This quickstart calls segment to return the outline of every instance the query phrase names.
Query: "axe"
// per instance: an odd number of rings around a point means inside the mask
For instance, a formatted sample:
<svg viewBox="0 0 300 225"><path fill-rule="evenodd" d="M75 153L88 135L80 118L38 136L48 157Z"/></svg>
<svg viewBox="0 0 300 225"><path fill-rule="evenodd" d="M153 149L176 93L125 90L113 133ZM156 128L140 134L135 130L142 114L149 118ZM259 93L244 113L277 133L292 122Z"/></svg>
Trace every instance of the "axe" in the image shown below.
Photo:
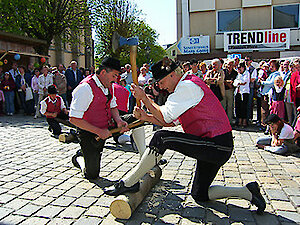
<svg viewBox="0 0 300 225"><path fill-rule="evenodd" d="M121 36L116 32L114 32L112 36L112 48L113 52L116 52L116 50L124 45L129 45L130 47L130 60L132 71L132 77L134 84L138 85L137 68L136 62L137 52L138 38L136 37L129 38L125 38ZM128 125L128 128L131 129L140 125L144 123L144 121L142 121L138 120ZM120 128L115 128L109 131L111 131L111 133L117 133L122 129ZM137 106L141 108L141 102L137 100ZM96 140L99 141L101 137L96 137Z"/></svg>
<svg viewBox="0 0 300 225"><path fill-rule="evenodd" d="M130 47L130 60L132 71L132 77L134 84L138 85L137 68L136 62L137 52L138 38L136 37L129 38L125 38L121 36L116 32L114 32L112 38L112 48L113 52L116 52L117 49L124 45L129 45ZM140 107L141 107L141 102L139 101L137 101L137 106Z"/></svg>

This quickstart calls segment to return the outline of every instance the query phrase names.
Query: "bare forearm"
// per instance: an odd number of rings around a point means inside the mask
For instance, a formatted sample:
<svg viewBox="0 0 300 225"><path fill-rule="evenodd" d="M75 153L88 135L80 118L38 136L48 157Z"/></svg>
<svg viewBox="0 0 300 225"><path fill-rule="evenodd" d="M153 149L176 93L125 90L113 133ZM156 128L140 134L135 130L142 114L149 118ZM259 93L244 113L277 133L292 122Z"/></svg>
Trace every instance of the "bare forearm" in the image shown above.
<svg viewBox="0 0 300 225"><path fill-rule="evenodd" d="M148 98L150 97L145 96L142 100L148 110L151 112L152 116L153 116L159 121L164 121L163 116L160 110L160 107L150 99Z"/></svg>
<svg viewBox="0 0 300 225"><path fill-rule="evenodd" d="M121 120L118 109L115 107L116 108L111 108L112 118L115 119L113 120L117 122L121 121Z"/></svg>

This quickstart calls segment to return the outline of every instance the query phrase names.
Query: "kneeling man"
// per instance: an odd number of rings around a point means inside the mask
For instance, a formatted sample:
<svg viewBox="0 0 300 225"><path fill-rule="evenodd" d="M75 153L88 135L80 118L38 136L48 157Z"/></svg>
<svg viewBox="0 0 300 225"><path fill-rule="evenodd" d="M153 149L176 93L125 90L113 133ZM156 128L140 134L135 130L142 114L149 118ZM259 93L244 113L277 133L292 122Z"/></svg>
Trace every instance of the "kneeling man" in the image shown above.
<svg viewBox="0 0 300 225"><path fill-rule="evenodd" d="M160 89L164 89L171 93L164 106L159 106L149 99L142 89L136 85L132 85L132 91L137 100L141 100L147 108L151 114L147 113L140 108L135 108L135 117L156 124L166 126L173 126L180 123L185 133L179 132L162 130L155 133L149 145L137 166L118 183L113 186L106 189L105 193L111 195L118 195L130 191L135 187L139 186L139 179L149 170L159 162L166 149L174 150L197 160L197 166L194 181L192 187L192 196L196 202L212 200L229 197L236 197L248 200L253 204L257 206L257 213L263 213L266 206L265 200L260 193L260 189L257 182L252 182L243 187L211 186L211 185L221 166L225 164L229 159L233 150L233 144L232 129L223 107L215 95L199 77L191 74L183 74L177 64L168 58L164 59L153 65L152 70L153 76L159 85Z"/></svg>

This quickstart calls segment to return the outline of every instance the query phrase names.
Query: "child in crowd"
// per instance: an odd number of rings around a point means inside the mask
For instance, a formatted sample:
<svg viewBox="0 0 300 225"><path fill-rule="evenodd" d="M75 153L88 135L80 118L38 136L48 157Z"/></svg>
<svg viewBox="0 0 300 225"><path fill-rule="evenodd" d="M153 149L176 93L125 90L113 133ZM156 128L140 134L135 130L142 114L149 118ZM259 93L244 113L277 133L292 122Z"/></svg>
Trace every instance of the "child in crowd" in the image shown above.
<svg viewBox="0 0 300 225"><path fill-rule="evenodd" d="M41 106L40 112L44 115L46 116L48 124L49 124L49 130L53 132L54 137L57 138L61 133L61 128L58 121L54 118L59 118L64 120L68 120L69 119L68 114L69 113L65 106L63 99L56 93L58 93L57 89L55 85L52 85L48 87L48 97L46 97L41 103L40 102Z"/></svg>
<svg viewBox="0 0 300 225"><path fill-rule="evenodd" d="M269 93L270 105L270 114L275 114L279 116L280 118L284 119L285 115L285 110L284 99L285 91L284 82L281 76L277 76L274 81L274 87L271 88Z"/></svg>
<svg viewBox="0 0 300 225"><path fill-rule="evenodd" d="M6 72L4 76L4 80L2 81L0 85L0 89L4 92L5 102L5 106L6 112L8 116L12 116L14 113L15 112L14 103L15 92L14 91L16 87L16 85L11 74L8 72Z"/></svg>
<svg viewBox="0 0 300 225"><path fill-rule="evenodd" d="M258 147L270 152L283 155L289 152L293 152L299 149L299 148L294 142L294 133L293 128L282 120L278 115L274 114L270 114L266 119L264 123L269 125L270 129L271 137L264 137L258 138L256 142Z"/></svg>
<svg viewBox="0 0 300 225"><path fill-rule="evenodd" d="M0 116L3 116L4 115L3 110L3 105L5 101L5 99L4 94L2 90L0 90Z"/></svg>

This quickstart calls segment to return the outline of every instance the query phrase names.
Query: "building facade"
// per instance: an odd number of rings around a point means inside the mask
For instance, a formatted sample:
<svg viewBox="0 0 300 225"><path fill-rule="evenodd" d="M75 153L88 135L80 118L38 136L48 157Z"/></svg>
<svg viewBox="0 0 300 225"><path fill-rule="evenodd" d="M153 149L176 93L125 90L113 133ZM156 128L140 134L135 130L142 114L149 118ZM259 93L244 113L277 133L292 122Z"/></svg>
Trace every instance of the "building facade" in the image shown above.
<svg viewBox="0 0 300 225"><path fill-rule="evenodd" d="M211 59L217 57L227 58L230 54L236 54L241 56L250 55L254 58L258 59L277 58L300 56L300 7L299 0L202 0L177 0L177 39L179 43L182 38L193 37L205 37L209 36L209 46L209 53L198 53L190 54L187 50L184 54L182 45L177 54L177 60L186 60L191 58L202 59ZM196 48L191 40L191 46L183 46L187 48Z"/></svg>

